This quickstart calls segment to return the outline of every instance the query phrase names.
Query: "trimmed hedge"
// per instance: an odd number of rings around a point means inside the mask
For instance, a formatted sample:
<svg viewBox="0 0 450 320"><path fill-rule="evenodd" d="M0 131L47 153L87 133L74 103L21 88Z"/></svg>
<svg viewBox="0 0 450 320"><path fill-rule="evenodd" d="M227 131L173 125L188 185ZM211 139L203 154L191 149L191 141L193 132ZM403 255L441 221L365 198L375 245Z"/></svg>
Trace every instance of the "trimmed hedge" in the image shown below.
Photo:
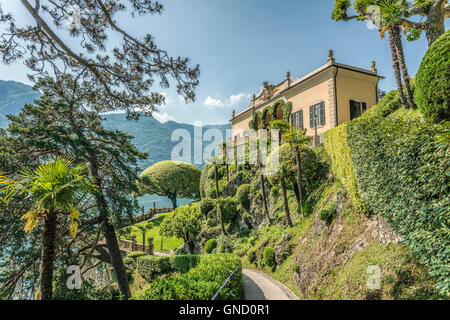
<svg viewBox="0 0 450 320"><path fill-rule="evenodd" d="M160 257L148 255L137 258L137 269L140 275L147 281L151 281L162 275L169 274L175 272L186 273L193 267L197 265L199 261L199 255L184 255L165 257Z"/></svg>
<svg viewBox="0 0 450 320"><path fill-rule="evenodd" d="M217 246L217 240L215 239L209 239L205 244L204 251L210 255Z"/></svg>
<svg viewBox="0 0 450 320"><path fill-rule="evenodd" d="M420 111L428 118L436 122L450 119L450 35L450 29L436 40L428 50L422 61L416 77L416 83L415 100Z"/></svg>
<svg viewBox="0 0 450 320"><path fill-rule="evenodd" d="M251 184L242 184L237 190L236 194L236 198L240 204L245 210L249 211L251 202L250 195Z"/></svg>
<svg viewBox="0 0 450 320"><path fill-rule="evenodd" d="M436 281L439 292L450 297L450 170L450 141L449 137L450 123L432 124L423 121L412 112L401 109L386 118L375 113L370 116L361 117L327 132L325 136L325 146L333 161L333 171L346 187L349 194L353 199L370 213L380 214L386 218L396 232L403 236L407 244Z"/></svg>
<svg viewBox="0 0 450 320"><path fill-rule="evenodd" d="M128 253L126 257L129 258L133 258L131 259L137 260L139 257L147 255L147 253L138 251L136 251L134 252Z"/></svg>
<svg viewBox="0 0 450 320"><path fill-rule="evenodd" d="M200 203L200 212L201 212L203 216L207 216L214 208L215 210L215 201L209 198L204 198L206 199L202 199Z"/></svg>
<svg viewBox="0 0 450 320"><path fill-rule="evenodd" d="M215 293L219 290L222 284L233 271L238 268L236 272L225 287L220 294L219 299L228 300L237 300L241 298L242 292L242 265L239 257L231 254L219 254L215 255L205 255L199 256L199 262L196 267L192 268L185 274L155 280L147 287L143 290L137 293L136 298L140 300L210 300Z"/></svg>

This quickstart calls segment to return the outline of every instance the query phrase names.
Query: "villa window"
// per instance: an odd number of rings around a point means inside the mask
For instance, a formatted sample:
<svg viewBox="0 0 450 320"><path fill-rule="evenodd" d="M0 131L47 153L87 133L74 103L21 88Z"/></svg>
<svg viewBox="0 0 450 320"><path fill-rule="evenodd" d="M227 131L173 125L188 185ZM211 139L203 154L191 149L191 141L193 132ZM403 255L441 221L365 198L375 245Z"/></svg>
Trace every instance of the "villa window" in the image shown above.
<svg viewBox="0 0 450 320"><path fill-rule="evenodd" d="M317 123L317 126L321 126L325 125L325 104L326 103L322 102L320 103L310 107L310 128L314 128ZM315 119L316 121L313 120Z"/></svg>
<svg viewBox="0 0 450 320"><path fill-rule="evenodd" d="M302 128L303 128L303 110L301 110L297 112L291 114L291 127Z"/></svg>
<svg viewBox="0 0 450 320"><path fill-rule="evenodd" d="M350 100L350 120L360 117L367 109L367 104L364 102L357 101L353 100Z"/></svg>

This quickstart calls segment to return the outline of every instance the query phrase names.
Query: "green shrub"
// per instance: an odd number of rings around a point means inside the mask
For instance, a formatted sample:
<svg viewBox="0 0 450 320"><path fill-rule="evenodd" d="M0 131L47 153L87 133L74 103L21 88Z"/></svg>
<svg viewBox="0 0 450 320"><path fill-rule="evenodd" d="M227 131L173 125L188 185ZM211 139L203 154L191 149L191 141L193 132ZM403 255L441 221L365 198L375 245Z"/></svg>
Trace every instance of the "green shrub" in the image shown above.
<svg viewBox="0 0 450 320"><path fill-rule="evenodd" d="M298 274L300 271L300 266L296 265L294 268L294 272Z"/></svg>
<svg viewBox="0 0 450 320"><path fill-rule="evenodd" d="M333 171L345 186L351 198L366 208L367 212L379 214L386 218L394 230L402 236L409 247L416 255L434 278L441 294L450 296L450 284L448 276L450 269L450 240L448 233L450 226L450 176L448 175L450 147L448 135L450 123L434 124L422 121L411 112L402 109L387 117L383 117L375 113L371 116L362 117L328 131L325 135L325 145L333 161Z"/></svg>
<svg viewBox="0 0 450 320"><path fill-rule="evenodd" d="M238 213L237 208L237 204L236 199L232 197L229 197L224 199L223 204L223 219L225 224L228 223L232 222L237 215ZM217 207L217 214L219 220L220 218L219 207L218 209Z"/></svg>
<svg viewBox="0 0 450 320"><path fill-rule="evenodd" d="M207 216L215 207L215 201L209 198L204 198L206 199L202 199L200 203L200 211L202 215Z"/></svg>
<svg viewBox="0 0 450 320"><path fill-rule="evenodd" d="M450 121L450 33L450 29L431 45L423 59L417 74L416 81L415 100L419 109L426 117L438 122L445 120Z"/></svg>
<svg viewBox="0 0 450 320"><path fill-rule="evenodd" d="M211 254L212 253L215 248L216 250L217 244L217 240L215 239L209 239L205 244L204 251L209 254Z"/></svg>
<svg viewBox="0 0 450 320"><path fill-rule="evenodd" d="M217 253L232 253L234 249L234 242L232 238L228 236L223 236L219 238L218 241Z"/></svg>
<svg viewBox="0 0 450 320"><path fill-rule="evenodd" d="M336 214L336 204L334 203L327 205L325 208L319 211L319 218L327 223L328 225L331 224L331 223L333 219Z"/></svg>
<svg viewBox="0 0 450 320"><path fill-rule="evenodd" d="M196 267L192 268L185 274L155 280L143 290L137 293L137 299L144 300L210 300L215 293L219 290L222 284L233 271L237 269L230 281L220 293L219 299L228 300L237 300L241 298L242 292L242 269L241 262L238 256L229 254L220 254L218 255L206 255L200 256L200 260Z"/></svg>
<svg viewBox="0 0 450 320"><path fill-rule="evenodd" d="M124 260L123 261L125 265L128 269L133 270L136 268L136 260L130 257L126 257L122 259Z"/></svg>
<svg viewBox="0 0 450 320"><path fill-rule="evenodd" d="M171 258L171 262L173 262L173 269L178 272L182 273L186 273L187 272L198 264L200 259L199 255L182 255L178 256L175 256L172 260Z"/></svg>
<svg viewBox="0 0 450 320"><path fill-rule="evenodd" d="M237 200L244 209L248 211L250 210L251 199L250 198L250 192L251 186L248 184L242 184L237 190L236 194L236 198Z"/></svg>
<svg viewBox="0 0 450 320"><path fill-rule="evenodd" d="M270 247L266 247L263 252L263 260L265 265L269 267L273 268L276 266L275 253L275 249Z"/></svg>
<svg viewBox="0 0 450 320"><path fill-rule="evenodd" d="M137 260L139 257L147 255L147 253L138 251L134 252L128 253L126 257L129 258L133 258L131 259Z"/></svg>
<svg viewBox="0 0 450 320"><path fill-rule="evenodd" d="M137 269L140 275L146 280L150 282L155 279L159 276L175 271L174 267L173 258L171 257L159 257L147 255L148 256L142 256L137 259Z"/></svg>
<svg viewBox="0 0 450 320"><path fill-rule="evenodd" d="M249 263L251 264L255 264L257 259L257 250L254 248L250 249L247 253L247 258Z"/></svg>

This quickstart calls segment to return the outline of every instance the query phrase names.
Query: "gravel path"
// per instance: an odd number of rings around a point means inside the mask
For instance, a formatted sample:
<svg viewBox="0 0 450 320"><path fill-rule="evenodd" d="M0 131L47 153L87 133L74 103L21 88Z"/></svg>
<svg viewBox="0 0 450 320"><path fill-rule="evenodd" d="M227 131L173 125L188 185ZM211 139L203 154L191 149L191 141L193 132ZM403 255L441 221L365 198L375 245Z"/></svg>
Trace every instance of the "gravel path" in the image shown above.
<svg viewBox="0 0 450 320"><path fill-rule="evenodd" d="M282 284L265 274L256 270L244 269L242 271L243 275L244 295L244 300L299 300L296 296L292 291Z"/></svg>

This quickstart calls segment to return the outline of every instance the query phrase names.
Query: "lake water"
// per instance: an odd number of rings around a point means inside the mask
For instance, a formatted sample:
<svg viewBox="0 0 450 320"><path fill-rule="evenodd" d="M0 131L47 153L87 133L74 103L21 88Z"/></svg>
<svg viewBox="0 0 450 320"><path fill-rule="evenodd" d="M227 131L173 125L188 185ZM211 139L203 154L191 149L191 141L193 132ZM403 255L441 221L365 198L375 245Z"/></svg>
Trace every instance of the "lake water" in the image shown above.
<svg viewBox="0 0 450 320"><path fill-rule="evenodd" d="M156 207L157 209L162 208L172 208L172 202L166 197L159 196L155 195L146 195L142 197L138 197L139 205L144 208L146 212L150 209L153 208L153 203L155 202L156 203ZM194 201L195 200L189 199L184 199L180 198L182 199L177 199L177 207L181 206L186 205Z"/></svg>

